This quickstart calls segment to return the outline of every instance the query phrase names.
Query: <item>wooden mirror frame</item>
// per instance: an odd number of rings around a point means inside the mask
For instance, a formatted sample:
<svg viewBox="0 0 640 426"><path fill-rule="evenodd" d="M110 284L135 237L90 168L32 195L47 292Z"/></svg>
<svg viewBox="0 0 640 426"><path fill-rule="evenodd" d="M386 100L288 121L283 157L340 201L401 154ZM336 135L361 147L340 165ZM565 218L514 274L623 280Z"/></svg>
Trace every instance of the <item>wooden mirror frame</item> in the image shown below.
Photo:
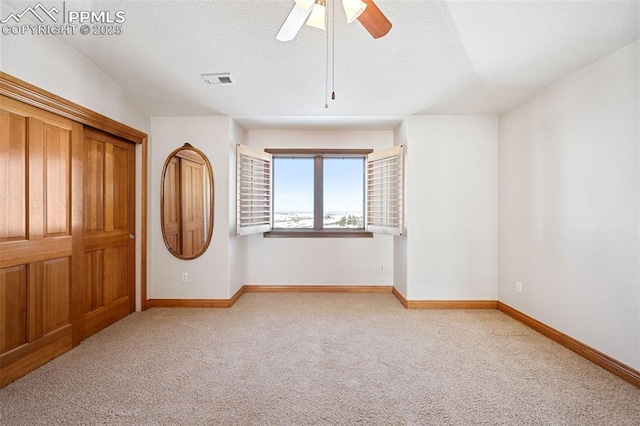
<svg viewBox="0 0 640 426"><path fill-rule="evenodd" d="M178 258L185 260L195 259L202 255L207 249L210 244L212 237L215 201L214 198L214 182L211 164L204 153L186 142L182 147L178 148L169 154L164 164L161 182L161 226L163 238L165 245L171 254ZM165 218L165 200L167 177L167 171L171 163L174 158L181 158L177 155L183 151L191 151L202 159L205 170L205 175L208 179L209 185L208 192L208 207L203 214L203 222L206 227L204 232L205 238L202 246L196 253L185 255L182 245L184 234L184 224L181 215L177 218L179 252L175 249L170 242L167 233ZM177 208L180 213L183 207L182 188L181 184L177 196L177 200L180 204ZM203 200L203 206L207 201Z"/></svg>

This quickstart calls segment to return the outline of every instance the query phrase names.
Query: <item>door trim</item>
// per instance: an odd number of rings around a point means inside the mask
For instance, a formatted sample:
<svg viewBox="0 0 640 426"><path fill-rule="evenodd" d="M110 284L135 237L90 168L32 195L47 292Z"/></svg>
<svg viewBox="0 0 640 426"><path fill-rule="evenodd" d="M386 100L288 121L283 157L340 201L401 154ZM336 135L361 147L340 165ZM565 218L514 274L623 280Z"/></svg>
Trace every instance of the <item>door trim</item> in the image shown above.
<svg viewBox="0 0 640 426"><path fill-rule="evenodd" d="M147 310L147 248L148 214L147 206L148 190L148 135L135 129L79 105L10 75L0 70L0 94L10 98L83 124L95 128L137 144L141 145L142 157L140 170L141 174L141 194L140 209L141 215L140 238L141 245L140 260L140 288L141 310Z"/></svg>

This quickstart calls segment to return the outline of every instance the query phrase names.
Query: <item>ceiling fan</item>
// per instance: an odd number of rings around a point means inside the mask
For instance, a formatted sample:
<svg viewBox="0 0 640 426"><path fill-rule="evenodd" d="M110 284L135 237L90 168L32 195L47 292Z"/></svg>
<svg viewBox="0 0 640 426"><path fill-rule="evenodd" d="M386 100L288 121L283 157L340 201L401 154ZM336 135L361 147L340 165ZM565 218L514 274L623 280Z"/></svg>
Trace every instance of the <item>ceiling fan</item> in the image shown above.
<svg viewBox="0 0 640 426"><path fill-rule="evenodd" d="M276 39L283 42L293 40L304 24L325 30L326 0L295 0L295 4L277 34ZM372 0L341 0L347 18L348 24L357 19L371 35L375 39L385 36L390 31L392 24L376 5Z"/></svg>

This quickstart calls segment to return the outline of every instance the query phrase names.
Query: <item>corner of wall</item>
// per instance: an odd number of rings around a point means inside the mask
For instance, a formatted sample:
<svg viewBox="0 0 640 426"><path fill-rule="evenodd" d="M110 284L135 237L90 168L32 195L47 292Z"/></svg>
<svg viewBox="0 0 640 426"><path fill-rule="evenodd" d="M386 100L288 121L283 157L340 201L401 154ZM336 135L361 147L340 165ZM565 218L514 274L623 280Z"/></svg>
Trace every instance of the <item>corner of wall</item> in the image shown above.
<svg viewBox="0 0 640 426"><path fill-rule="evenodd" d="M236 192L236 162L237 144L246 144L246 131L234 118L229 118L230 122L229 137L229 229L229 298L233 297L244 285L244 260L245 256L244 252L245 238L237 237L236 220L236 211L237 207Z"/></svg>
<svg viewBox="0 0 640 426"><path fill-rule="evenodd" d="M393 284L395 289L406 299L408 296L407 292L408 288L407 279L408 257L407 248L407 233L409 218L407 212L408 198L404 197L404 227L403 236L393 236ZM409 149L408 142L408 120L406 116L399 125L394 129L393 140L394 146L403 145L405 150L405 157L408 156ZM410 182L406 179L407 173L407 163L405 160L405 171L404 187L405 195L409 190L409 186Z"/></svg>
<svg viewBox="0 0 640 426"><path fill-rule="evenodd" d="M407 134L409 148L406 163L408 190L405 195L408 201L406 216L410 224L407 237L407 295L410 300L496 300L498 283L497 259L498 255L498 117L493 114L470 115L416 115L408 117Z"/></svg>

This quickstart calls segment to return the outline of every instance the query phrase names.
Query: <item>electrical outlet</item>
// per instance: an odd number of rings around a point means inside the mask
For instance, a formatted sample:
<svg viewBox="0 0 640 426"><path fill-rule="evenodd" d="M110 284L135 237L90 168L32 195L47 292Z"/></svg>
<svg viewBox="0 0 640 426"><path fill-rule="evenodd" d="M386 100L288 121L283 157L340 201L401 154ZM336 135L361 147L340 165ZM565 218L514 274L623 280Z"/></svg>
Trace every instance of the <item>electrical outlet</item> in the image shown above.
<svg viewBox="0 0 640 426"><path fill-rule="evenodd" d="M379 265L377 269L379 273L385 272L384 271L384 267L383 265Z"/></svg>
<svg viewBox="0 0 640 426"><path fill-rule="evenodd" d="M187 272L183 272L181 276L181 279L182 283L188 283L189 281L188 273Z"/></svg>
<svg viewBox="0 0 640 426"><path fill-rule="evenodd" d="M521 294L523 290L522 289L522 283L518 281L517 283L516 281L516 292L520 294Z"/></svg>

